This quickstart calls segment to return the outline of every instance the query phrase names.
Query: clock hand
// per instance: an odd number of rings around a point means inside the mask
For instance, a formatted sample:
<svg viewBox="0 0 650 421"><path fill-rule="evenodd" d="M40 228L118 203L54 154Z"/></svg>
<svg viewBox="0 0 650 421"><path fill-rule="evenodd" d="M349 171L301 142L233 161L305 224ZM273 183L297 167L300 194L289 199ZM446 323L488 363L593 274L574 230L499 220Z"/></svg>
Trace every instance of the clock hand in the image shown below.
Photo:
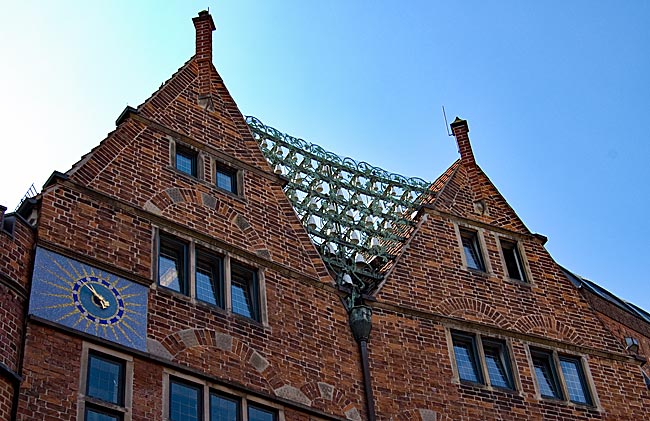
<svg viewBox="0 0 650 421"><path fill-rule="evenodd" d="M108 301L102 296L98 293L97 292L93 286L89 284L85 284L91 292L98 300L102 309L106 309L109 305Z"/></svg>

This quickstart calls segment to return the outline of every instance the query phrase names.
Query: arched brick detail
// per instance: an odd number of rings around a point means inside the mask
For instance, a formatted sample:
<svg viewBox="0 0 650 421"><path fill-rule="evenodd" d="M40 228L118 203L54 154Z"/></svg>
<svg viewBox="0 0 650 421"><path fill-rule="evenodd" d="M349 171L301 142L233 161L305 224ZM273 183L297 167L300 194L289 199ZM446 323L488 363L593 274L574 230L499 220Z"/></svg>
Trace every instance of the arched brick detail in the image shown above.
<svg viewBox="0 0 650 421"><path fill-rule="evenodd" d="M226 207L217 199L212 196L203 193L195 189L183 188L169 188L159 192L149 199L145 204L145 209L154 206L162 213L175 203L190 203L199 206L206 206L216 211L227 219L232 220L228 217L232 214L232 211Z"/></svg>
<svg viewBox="0 0 650 421"><path fill-rule="evenodd" d="M345 411L353 406L351 401L347 398L345 396L343 392L337 388L324 382L313 381L304 384L300 389L312 402L312 406L314 403L321 404L327 407L338 408L340 409L340 415L345 416Z"/></svg>
<svg viewBox="0 0 650 421"><path fill-rule="evenodd" d="M244 216L241 215L231 208L223 205L218 199L194 189L184 188L170 188L157 193L145 203L144 208L157 214L162 214L171 206L177 203L189 203L198 206L205 206L215 211L222 216L235 227L242 232L249 242L252 250L259 255L270 259L270 253L263 240Z"/></svg>
<svg viewBox="0 0 650 421"><path fill-rule="evenodd" d="M278 370L265 360L262 355L245 343L225 333L204 329L187 329L185 330L176 332L167 336L161 343L175 359L178 354L191 348L198 346L212 348L217 352L230 352L236 355L238 359L245 362L261 374L274 391L287 383L282 379ZM261 363L255 363L255 357L262 358Z"/></svg>
<svg viewBox="0 0 650 421"><path fill-rule="evenodd" d="M249 241L251 245L254 250L267 250L262 240L258 234L244 216L241 215L233 211L230 215L229 219L234 226L238 227L245 236Z"/></svg>
<svg viewBox="0 0 650 421"><path fill-rule="evenodd" d="M471 298L449 298L440 303L438 307L438 312L451 316L463 316L471 320L477 321L488 322L500 327L506 328L511 325L510 321L500 313L489 305L481 301Z"/></svg>
<svg viewBox="0 0 650 421"><path fill-rule="evenodd" d="M543 336L567 341L576 344L580 344L584 345L583 340L573 328L557 320L552 315L536 315L528 315L520 317L514 324L514 328L525 333L538 334Z"/></svg>
<svg viewBox="0 0 650 421"><path fill-rule="evenodd" d="M441 411L421 408L416 408L414 409L404 410L393 416L388 420L393 421L452 421L449 417L441 413Z"/></svg>

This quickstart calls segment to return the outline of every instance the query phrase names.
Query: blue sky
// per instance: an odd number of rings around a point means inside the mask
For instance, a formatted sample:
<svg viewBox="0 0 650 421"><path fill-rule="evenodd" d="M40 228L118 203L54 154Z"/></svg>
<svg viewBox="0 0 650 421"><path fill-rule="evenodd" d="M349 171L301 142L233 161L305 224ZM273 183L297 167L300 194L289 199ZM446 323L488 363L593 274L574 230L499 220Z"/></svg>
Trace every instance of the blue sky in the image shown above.
<svg viewBox="0 0 650 421"><path fill-rule="evenodd" d="M445 105L450 122L457 115L467 119L477 161L531 230L549 236L547 248L559 263L650 311L650 296L647 271L650 229L644 214L650 208L648 118L650 107L650 1L468 1L450 2L428 1L173 1L49 2L25 0L5 3L0 18L0 77L3 87L0 115L3 132L0 153L0 203L12 209L33 181L39 189L53 170L64 171L114 129L114 121L126 105L138 106L194 53L194 29L190 18L208 6L216 22L214 62L243 113L344 156L362 160L394 172L433 180L458 157L454 139L447 136L440 106Z"/></svg>

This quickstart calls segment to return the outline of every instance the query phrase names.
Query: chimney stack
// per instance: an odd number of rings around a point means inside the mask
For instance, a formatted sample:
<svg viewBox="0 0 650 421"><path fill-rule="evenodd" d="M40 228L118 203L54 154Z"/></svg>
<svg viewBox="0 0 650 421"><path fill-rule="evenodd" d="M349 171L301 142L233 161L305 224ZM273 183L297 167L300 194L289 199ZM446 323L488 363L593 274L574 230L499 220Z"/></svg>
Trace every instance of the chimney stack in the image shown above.
<svg viewBox="0 0 650 421"><path fill-rule="evenodd" d="M462 163L468 169L472 166L476 165L468 134L469 132L467 121L456 117L454 121L450 125L452 132L456 139Z"/></svg>
<svg viewBox="0 0 650 421"><path fill-rule="evenodd" d="M457 117L450 125L452 132L456 139L460 156L462 166L465 167L471 188L474 194L475 207L479 206L482 210L477 212L482 214L486 212L485 195L482 188L482 184L479 179L479 170L475 160L468 134L469 130L467 121Z"/></svg>
<svg viewBox="0 0 650 421"><path fill-rule="evenodd" d="M196 30L196 52L195 57L198 67L199 97L198 100L199 104L205 108L213 111L210 85L212 62L212 33L216 28L213 20L209 12L204 10L199 12L198 16L192 19Z"/></svg>

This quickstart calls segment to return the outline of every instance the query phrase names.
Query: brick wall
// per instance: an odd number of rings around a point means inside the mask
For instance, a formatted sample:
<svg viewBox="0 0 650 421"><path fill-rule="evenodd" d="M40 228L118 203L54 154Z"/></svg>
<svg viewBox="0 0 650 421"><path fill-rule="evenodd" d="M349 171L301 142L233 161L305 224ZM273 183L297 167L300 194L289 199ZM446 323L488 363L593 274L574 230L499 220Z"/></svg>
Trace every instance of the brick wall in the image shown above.
<svg viewBox="0 0 650 421"><path fill-rule="evenodd" d="M25 310L33 249L34 235L33 230L21 219L14 216L9 216L14 219L12 233L4 231L0 224L0 363L6 367L14 373L19 373ZM14 392L11 377L0 375L0 419L8 419L13 403Z"/></svg>
<svg viewBox="0 0 650 421"><path fill-rule="evenodd" d="M192 59L66 175L46 188L42 195L39 225L39 245L149 286L147 334L149 354L133 353L133 420L161 420L164 411L163 378L170 369L217 384L229 385L285 406L285 420L310 420L306 407L340 418L366 419L365 401L359 351L349 329L347 315L328 272L282 190L282 180L272 173L216 69ZM421 214L424 219L373 300L374 318L369 348L371 373L378 420L537 419L644 419L650 396L639 373L638 363L625 354L619 338L624 329L604 322L566 278L542 246L478 167L466 168L474 163L468 138L463 138L463 159L445 174L436 199ZM193 239L261 269L265 277L268 324L247 319L159 287L154 277L156 229ZM97 341L91 337L47 327L35 320L29 324L19 411L20 420L76 419L83 340ZM461 383L454 379L453 355L448 338L451 327L505 339L511 349L517 388L510 392ZM585 358L599 401L590 407L538 398L528 347L540 345ZM21 230L17 246L2 237L9 250L0 265L6 276L26 286L30 236ZM520 242L530 276L528 284L506 279L499 244L499 234ZM465 224L479 231L488 270L482 274L464 267L457 226ZM175 169L169 151L181 144L200 152L203 178L185 175ZM213 162L224 162L242 172L243 196L222 191L214 186ZM17 315L20 302L6 287L2 292L2 309ZM0 349L10 355L16 329L4 322L9 347ZM125 353L132 352L122 347L101 343Z"/></svg>
<svg viewBox="0 0 650 421"><path fill-rule="evenodd" d="M21 385L18 420L76 420L77 395L80 375L81 343L80 339L52 329L29 323L27 334L23 374L24 379Z"/></svg>
<svg viewBox="0 0 650 421"><path fill-rule="evenodd" d="M7 379L3 377L0 377L0 420L10 420L11 414L11 409L12 401L14 394L14 387L12 383Z"/></svg>
<svg viewBox="0 0 650 421"><path fill-rule="evenodd" d="M138 115L126 120L95 149L69 172L69 180L59 180L43 192L39 228L40 245L100 267L150 284L147 340L158 345L156 357L167 360L163 365L142 358L134 361L134 419L159 419L162 415L162 368L165 364L199 373L217 382L239 385L252 392L297 402L342 418L347 411L363 414L365 406L357 345L350 332L346 314L337 292L332 288L330 276L282 190L282 181L273 175L236 108L215 70L211 81L216 112L210 113L197 105L196 66L192 60L143 106ZM224 311L157 286L152 274L155 228L227 250L234 260L250 262L264 271L268 320L268 326ZM234 158L230 165L243 170L243 197L238 197L217 189L211 179L200 180L181 173L170 164L170 142L183 143L202 151L205 177L211 177L211 161L227 155ZM58 347L56 343L45 345L44 328L32 326L29 345L33 353L39 346ZM25 373L29 391L34 381L47 382L39 377L41 360L35 360ZM68 349L68 359L79 362L79 347ZM32 400L20 407L23 412L37 404ZM308 415L291 415L286 419L308 419ZM53 372L52 381L63 381Z"/></svg>

